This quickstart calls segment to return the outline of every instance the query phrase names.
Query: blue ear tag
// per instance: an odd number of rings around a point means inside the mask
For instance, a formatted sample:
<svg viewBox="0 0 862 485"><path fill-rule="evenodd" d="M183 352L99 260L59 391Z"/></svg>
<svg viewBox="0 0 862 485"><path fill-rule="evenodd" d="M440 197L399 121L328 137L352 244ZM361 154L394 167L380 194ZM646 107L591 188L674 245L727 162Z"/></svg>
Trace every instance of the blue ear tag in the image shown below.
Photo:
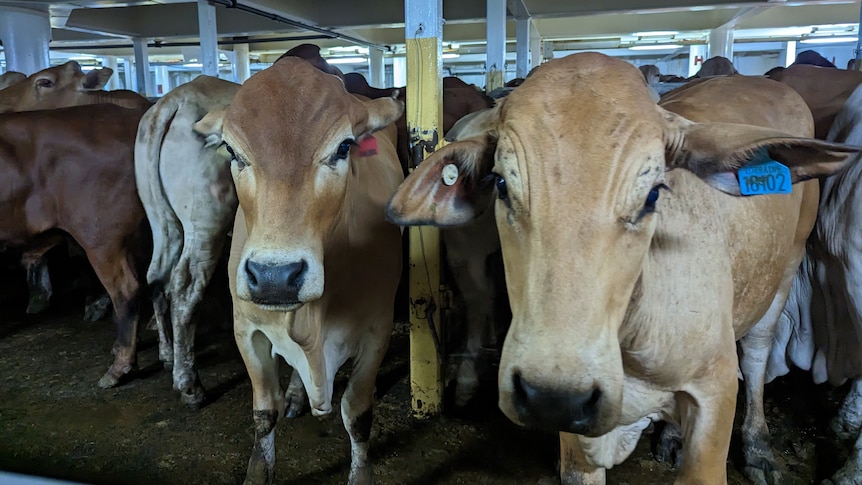
<svg viewBox="0 0 862 485"><path fill-rule="evenodd" d="M760 154L752 160L752 164L738 170L738 176L741 195L788 194L792 192L792 182L790 168L768 157L766 150L762 150Z"/></svg>

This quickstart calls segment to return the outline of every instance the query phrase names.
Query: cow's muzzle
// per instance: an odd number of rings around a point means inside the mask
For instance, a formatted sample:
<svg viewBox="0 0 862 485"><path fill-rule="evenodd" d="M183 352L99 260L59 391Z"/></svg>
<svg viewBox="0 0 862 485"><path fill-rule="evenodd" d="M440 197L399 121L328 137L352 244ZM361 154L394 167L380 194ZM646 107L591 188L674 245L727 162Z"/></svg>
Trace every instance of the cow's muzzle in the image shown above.
<svg viewBox="0 0 862 485"><path fill-rule="evenodd" d="M552 431L560 431L590 436L594 434L602 399L602 391L597 385L583 391L563 390L547 388L540 385L535 385L524 379L520 372L516 371L512 375L513 392L512 396L514 407L520 422L527 426Z"/></svg>
<svg viewBox="0 0 862 485"><path fill-rule="evenodd" d="M258 263L249 258L245 265L248 289L252 302L266 306L283 307L289 309L302 305L299 295L308 269L307 261L301 260L284 264L274 264Z"/></svg>

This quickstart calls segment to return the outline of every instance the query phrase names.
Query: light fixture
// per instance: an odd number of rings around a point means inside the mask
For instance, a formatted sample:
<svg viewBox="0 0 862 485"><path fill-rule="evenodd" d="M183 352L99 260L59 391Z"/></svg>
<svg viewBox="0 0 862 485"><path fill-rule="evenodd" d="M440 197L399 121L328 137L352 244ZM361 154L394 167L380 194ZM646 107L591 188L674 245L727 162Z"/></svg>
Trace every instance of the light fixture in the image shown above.
<svg viewBox="0 0 862 485"><path fill-rule="evenodd" d="M631 50L658 50L677 49L682 47L682 45L676 44L649 44L647 45L636 45L628 47Z"/></svg>
<svg viewBox="0 0 862 485"><path fill-rule="evenodd" d="M190 62L192 63L187 63L183 64L183 67L194 68L202 68L202 63L196 62Z"/></svg>
<svg viewBox="0 0 862 485"><path fill-rule="evenodd" d="M808 38L800 41L801 43L810 44L840 43L856 42L858 37L824 37L818 38L814 38Z"/></svg>
<svg viewBox="0 0 862 485"><path fill-rule="evenodd" d="M443 59L452 59L460 57L460 54L452 52L448 52L450 53L443 53L442 56Z"/></svg>
<svg viewBox="0 0 862 485"><path fill-rule="evenodd" d="M634 36L639 37L662 36L668 36L677 35L680 33L676 31L649 31L645 32L639 32L633 33Z"/></svg>
<svg viewBox="0 0 862 485"><path fill-rule="evenodd" d="M363 57L338 57L334 58L329 58L325 61L330 64L347 64L366 63L367 59Z"/></svg>

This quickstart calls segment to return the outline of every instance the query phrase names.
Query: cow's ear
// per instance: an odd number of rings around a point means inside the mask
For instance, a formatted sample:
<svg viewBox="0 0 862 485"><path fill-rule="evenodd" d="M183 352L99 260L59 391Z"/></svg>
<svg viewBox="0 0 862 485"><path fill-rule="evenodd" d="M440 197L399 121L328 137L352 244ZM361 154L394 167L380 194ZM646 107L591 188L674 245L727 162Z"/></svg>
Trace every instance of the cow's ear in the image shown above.
<svg viewBox="0 0 862 485"><path fill-rule="evenodd" d="M505 98L497 101L496 107L485 109L468 114L459 119L448 131L445 136L446 141L455 141L473 137L483 133L492 133L499 117L499 107L505 103Z"/></svg>
<svg viewBox="0 0 862 485"><path fill-rule="evenodd" d="M225 109L219 108L209 112L200 120L193 125L193 131L201 135L205 138L205 147L219 146L222 141L222 130L225 113Z"/></svg>
<svg viewBox="0 0 862 485"><path fill-rule="evenodd" d="M391 222L403 226L416 225L455 226L464 224L477 217L487 209L493 185L489 180L496 140L487 133L479 136L456 142L445 146L433 153L408 175L387 204L386 217Z"/></svg>
<svg viewBox="0 0 862 485"><path fill-rule="evenodd" d="M82 81L81 86L82 90L101 90L113 74L113 69L106 67L99 69L93 69L87 73Z"/></svg>
<svg viewBox="0 0 862 485"><path fill-rule="evenodd" d="M665 129L666 163L668 169L683 168L693 172L713 187L731 195L742 195L739 180L739 170L772 161L777 162L786 167L792 184L818 177L828 176L842 169L862 148L808 138L790 136L781 132L756 126L730 123L695 123L675 114L663 110L666 123ZM776 165L777 170L784 171L782 167Z"/></svg>
<svg viewBox="0 0 862 485"><path fill-rule="evenodd" d="M359 119L359 126L357 127L358 137L372 133L384 128L398 119L404 111L404 103L398 100L388 97L364 101L360 101L364 106L364 110L366 114L363 119Z"/></svg>

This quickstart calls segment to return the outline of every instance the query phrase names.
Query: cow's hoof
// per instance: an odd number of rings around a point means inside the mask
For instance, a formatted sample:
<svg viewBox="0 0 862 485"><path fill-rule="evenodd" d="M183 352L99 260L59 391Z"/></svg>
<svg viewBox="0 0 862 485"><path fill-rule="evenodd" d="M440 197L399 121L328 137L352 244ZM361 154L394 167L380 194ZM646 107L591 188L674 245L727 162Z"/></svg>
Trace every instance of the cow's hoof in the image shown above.
<svg viewBox="0 0 862 485"><path fill-rule="evenodd" d="M103 389L107 389L115 387L120 384L122 378L134 370L135 366L131 365L121 366L113 364L98 382L98 386Z"/></svg>
<svg viewBox="0 0 862 485"><path fill-rule="evenodd" d="M35 296L30 299L26 311L27 314L38 314L44 311L48 307L49 303L48 299L43 297L40 294L39 296Z"/></svg>
<svg viewBox="0 0 862 485"><path fill-rule="evenodd" d="M181 399L186 406L193 410L198 410L202 408L206 401L206 397L205 390L200 386L196 386L189 392L181 392Z"/></svg>
<svg viewBox="0 0 862 485"><path fill-rule="evenodd" d="M370 464L362 467L351 468L348 481L348 485L374 485L374 477L373 468Z"/></svg>
<svg viewBox="0 0 862 485"><path fill-rule="evenodd" d="M744 474L750 481L756 485L780 485L782 482L780 471L773 461L765 458L762 458L746 465L744 469Z"/></svg>

